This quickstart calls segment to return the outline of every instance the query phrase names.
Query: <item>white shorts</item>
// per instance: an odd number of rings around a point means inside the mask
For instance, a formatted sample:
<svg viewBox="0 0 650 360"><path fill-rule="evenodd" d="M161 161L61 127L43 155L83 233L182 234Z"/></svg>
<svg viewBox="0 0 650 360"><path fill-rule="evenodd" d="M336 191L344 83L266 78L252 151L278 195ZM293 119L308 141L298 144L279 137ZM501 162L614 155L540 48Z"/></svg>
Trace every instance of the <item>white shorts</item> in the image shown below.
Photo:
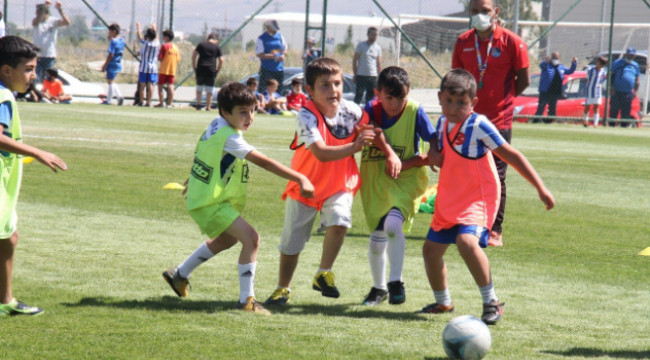
<svg viewBox="0 0 650 360"><path fill-rule="evenodd" d="M285 255L294 255L298 254L303 250L305 245L309 240L314 222L318 211L314 208L291 198L287 197L286 201L284 226L279 245L278 250ZM353 194L346 192L338 192L326 200L321 211L321 222L327 226L343 226L347 228L351 228L351 217L353 198Z"/></svg>
<svg viewBox="0 0 650 360"><path fill-rule="evenodd" d="M602 97L598 97L596 98L586 98L585 103L585 105L601 105L602 103Z"/></svg>

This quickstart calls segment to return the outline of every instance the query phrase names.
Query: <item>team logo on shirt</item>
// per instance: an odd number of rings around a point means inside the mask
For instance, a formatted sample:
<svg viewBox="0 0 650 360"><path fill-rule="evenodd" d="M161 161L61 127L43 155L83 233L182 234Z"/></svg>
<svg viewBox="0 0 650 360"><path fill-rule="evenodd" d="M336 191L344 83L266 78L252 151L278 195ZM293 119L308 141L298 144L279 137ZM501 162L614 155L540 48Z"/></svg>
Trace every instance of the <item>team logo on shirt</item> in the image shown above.
<svg viewBox="0 0 650 360"><path fill-rule="evenodd" d="M375 146L367 146L364 150L362 156L362 161L378 161L386 158L382 150ZM393 150L400 159L402 159L405 152L405 147L399 146L392 146Z"/></svg>
<svg viewBox="0 0 650 360"><path fill-rule="evenodd" d="M242 169L242 173L241 182L244 183L248 183L249 177L249 168L248 164L243 164Z"/></svg>
<svg viewBox="0 0 650 360"><path fill-rule="evenodd" d="M462 146L466 139L465 133L461 132L459 132L456 137L454 141L454 146Z"/></svg>
<svg viewBox="0 0 650 360"><path fill-rule="evenodd" d="M495 58L497 58L501 56L502 52L503 51L499 48L493 48L491 52L492 56Z"/></svg>
<svg viewBox="0 0 650 360"><path fill-rule="evenodd" d="M195 157L193 166L190 174L200 181L205 182L203 183L209 184L213 173L213 168L196 158Z"/></svg>

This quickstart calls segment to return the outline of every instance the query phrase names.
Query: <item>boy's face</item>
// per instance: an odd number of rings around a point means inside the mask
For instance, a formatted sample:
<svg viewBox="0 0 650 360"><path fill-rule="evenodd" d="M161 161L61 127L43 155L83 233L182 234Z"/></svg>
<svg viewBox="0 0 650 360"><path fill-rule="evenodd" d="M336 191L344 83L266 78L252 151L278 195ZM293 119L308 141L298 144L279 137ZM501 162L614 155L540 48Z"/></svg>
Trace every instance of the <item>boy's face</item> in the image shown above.
<svg viewBox="0 0 650 360"><path fill-rule="evenodd" d="M439 101L442 108L442 112L446 119L451 123L463 122L470 113L478 100L475 96L472 100L467 94L460 95L456 95L447 90L438 93Z"/></svg>
<svg viewBox="0 0 650 360"><path fill-rule="evenodd" d="M319 108L323 112L330 110L334 111L337 110L342 98L343 90L343 74L340 72L330 75L322 75L316 79L313 89L309 84L306 88L308 93Z"/></svg>
<svg viewBox="0 0 650 360"><path fill-rule="evenodd" d="M390 95L386 88L379 91L376 88L374 91L376 97L381 101L382 107L387 116L391 118L396 116L400 114L404 108L408 100L407 96L408 96L409 89L405 87L406 96L401 98Z"/></svg>
<svg viewBox="0 0 650 360"><path fill-rule="evenodd" d="M20 93L26 92L32 82L36 79L36 74L35 72L37 60L36 58L33 59L22 59L15 69L8 65L4 65L0 68L0 72L4 85L11 90Z"/></svg>
<svg viewBox="0 0 650 360"><path fill-rule="evenodd" d="M274 84L269 84L268 86L267 84L267 89L270 94L275 93L277 91L278 87L278 85Z"/></svg>
<svg viewBox="0 0 650 360"><path fill-rule="evenodd" d="M230 125L237 130L243 131L247 131L253 123L257 105L253 105L251 106L236 106L232 109L231 113L223 112L223 116Z"/></svg>
<svg viewBox="0 0 650 360"><path fill-rule="evenodd" d="M109 39L112 39L117 37L117 32L112 30L110 30L109 29L108 34Z"/></svg>
<svg viewBox="0 0 650 360"><path fill-rule="evenodd" d="M294 93L300 93L302 88L302 85L300 84L294 84L293 86L292 84L292 89Z"/></svg>
<svg viewBox="0 0 650 360"><path fill-rule="evenodd" d="M257 90L257 86L259 86L255 83L253 84L251 84L247 85L247 88L251 91L255 92Z"/></svg>

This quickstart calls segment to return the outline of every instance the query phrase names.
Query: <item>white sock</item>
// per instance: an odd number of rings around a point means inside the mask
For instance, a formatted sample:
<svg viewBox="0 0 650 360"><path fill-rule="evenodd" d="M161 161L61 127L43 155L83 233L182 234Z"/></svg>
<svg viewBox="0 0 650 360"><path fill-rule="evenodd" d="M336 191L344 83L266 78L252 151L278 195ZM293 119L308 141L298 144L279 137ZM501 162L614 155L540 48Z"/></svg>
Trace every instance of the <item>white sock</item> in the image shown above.
<svg viewBox="0 0 650 360"><path fill-rule="evenodd" d="M584 121L588 121L589 118L588 113L584 113L583 118Z"/></svg>
<svg viewBox="0 0 650 360"><path fill-rule="evenodd" d="M283 289L283 288L290 292L290 290L291 292L290 287L285 287L287 288L278 285L276 288L276 290L279 289Z"/></svg>
<svg viewBox="0 0 650 360"><path fill-rule="evenodd" d="M107 95L106 102L110 103L112 101L113 95L113 84L109 84L108 89L108 93Z"/></svg>
<svg viewBox="0 0 650 360"><path fill-rule="evenodd" d="M178 267L179 275L184 278L188 279L193 271L200 265L208 260L214 256L214 255L210 250L205 242L204 242L181 264Z"/></svg>
<svg viewBox="0 0 650 360"><path fill-rule="evenodd" d="M122 98L121 90L120 92L119 88L116 83L112 83L113 89L113 91L119 100L120 99Z"/></svg>
<svg viewBox="0 0 650 360"><path fill-rule="evenodd" d="M598 126L599 118L599 112L595 112L594 115L594 126Z"/></svg>
<svg viewBox="0 0 650 360"><path fill-rule="evenodd" d="M405 236L403 232L403 228L404 218L400 211L396 209L392 209L387 216L384 223L384 227L388 241L388 258L390 263L389 282L397 281L401 281L402 279L403 266L405 254Z"/></svg>
<svg viewBox="0 0 650 360"><path fill-rule="evenodd" d="M319 268L316 274L318 275L319 274L322 272L331 272L331 269L327 269Z"/></svg>
<svg viewBox="0 0 650 360"><path fill-rule="evenodd" d="M498 299L496 296L493 284L490 284L484 287L479 287L480 292L484 303L487 304L493 301L498 301Z"/></svg>
<svg viewBox="0 0 650 360"><path fill-rule="evenodd" d="M433 291L436 303L446 306L451 306L452 304L450 293L448 287L447 289L440 291Z"/></svg>
<svg viewBox="0 0 650 360"><path fill-rule="evenodd" d="M239 302L244 303L248 297L255 297L254 290L254 279L256 267L256 262L246 264L238 264L239 277L240 287L240 295Z"/></svg>
<svg viewBox="0 0 650 360"><path fill-rule="evenodd" d="M386 291L387 289L385 272L386 264L386 249L388 245L388 242L384 231L376 230L370 236L368 255L373 282L374 283L373 287Z"/></svg>

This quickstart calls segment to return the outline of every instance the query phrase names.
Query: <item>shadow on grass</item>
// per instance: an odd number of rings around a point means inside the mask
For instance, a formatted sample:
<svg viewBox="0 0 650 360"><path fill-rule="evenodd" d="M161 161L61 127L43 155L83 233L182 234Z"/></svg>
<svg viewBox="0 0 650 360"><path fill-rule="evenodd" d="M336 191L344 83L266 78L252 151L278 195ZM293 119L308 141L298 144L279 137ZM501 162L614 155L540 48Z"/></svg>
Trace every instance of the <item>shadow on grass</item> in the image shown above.
<svg viewBox="0 0 650 360"><path fill-rule="evenodd" d="M424 360L449 360L449 357L425 357Z"/></svg>
<svg viewBox="0 0 650 360"><path fill-rule="evenodd" d="M593 348L573 348L563 351L553 351L547 350L541 352L543 353L560 356L572 357L581 356L579 357L592 358L604 357L613 358L638 359L650 359L650 350L641 351L631 350L604 350Z"/></svg>
<svg viewBox="0 0 650 360"><path fill-rule="evenodd" d="M73 308L84 307L101 307L127 309L143 309L157 311L175 311L212 313L235 310L236 306L235 301L203 300L184 300L171 296L164 296L160 298L152 298L141 300L124 300L106 297L86 297L75 303L63 303L64 306ZM275 314L296 315L318 315L355 318L373 318L408 321L430 321L429 317L418 315L413 313L377 311L377 307L373 309L356 304L321 305L317 304L294 304L284 307L269 306L268 309Z"/></svg>
<svg viewBox="0 0 650 360"><path fill-rule="evenodd" d="M355 238L362 238L367 239L369 238L369 234L361 233L348 233L347 232L346 237ZM407 240L424 241L426 238L426 236L418 236L406 235L405 238ZM322 237L322 234L318 234L321 235Z"/></svg>

